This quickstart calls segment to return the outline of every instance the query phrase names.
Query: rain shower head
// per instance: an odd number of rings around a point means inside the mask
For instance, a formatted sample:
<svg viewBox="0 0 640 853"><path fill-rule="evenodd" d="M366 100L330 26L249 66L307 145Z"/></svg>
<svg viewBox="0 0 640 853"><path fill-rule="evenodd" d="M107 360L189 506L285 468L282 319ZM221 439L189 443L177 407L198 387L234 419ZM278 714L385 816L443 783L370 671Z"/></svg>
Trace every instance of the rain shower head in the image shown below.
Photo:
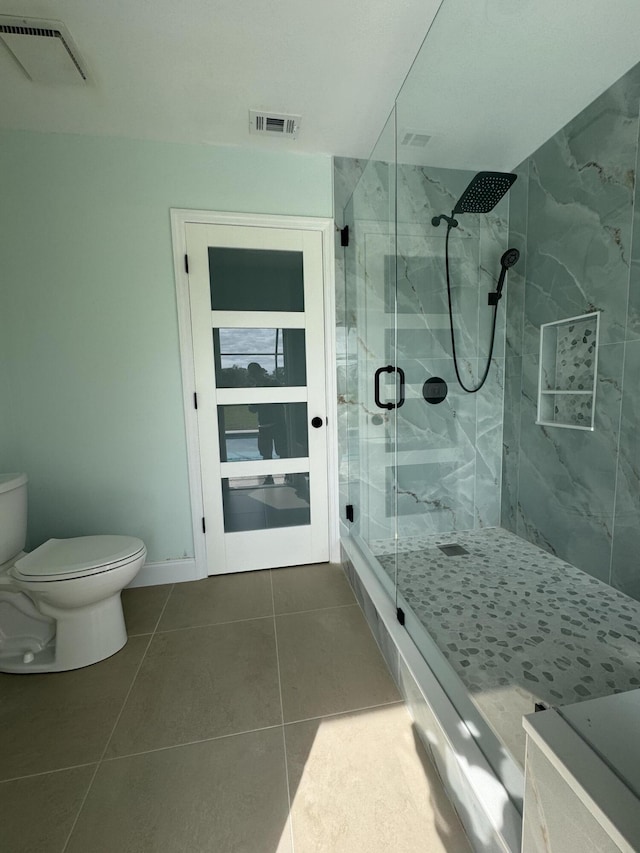
<svg viewBox="0 0 640 853"><path fill-rule="evenodd" d="M477 174L471 181L458 201L453 211L453 216L459 213L486 213L492 210L511 187L517 178L516 174L484 171Z"/></svg>

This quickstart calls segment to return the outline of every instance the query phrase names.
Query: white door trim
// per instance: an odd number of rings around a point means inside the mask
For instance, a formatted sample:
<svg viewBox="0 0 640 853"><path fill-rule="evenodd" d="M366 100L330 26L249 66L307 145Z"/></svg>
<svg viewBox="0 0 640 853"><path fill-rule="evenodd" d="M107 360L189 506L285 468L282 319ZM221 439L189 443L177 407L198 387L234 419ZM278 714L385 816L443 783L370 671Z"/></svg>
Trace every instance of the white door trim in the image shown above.
<svg viewBox="0 0 640 853"><path fill-rule="evenodd" d="M328 421L327 440L329 540L329 553L331 562L339 562L338 452L337 427L336 367L334 221L328 218L286 216L263 214L246 214L198 210L170 209L180 354L190 496L193 528L194 555L197 578L204 578L208 575L205 537L202 530L203 500L197 420L194 405L195 381L188 278L185 267L187 224L229 225L316 231L322 234L326 395L326 410Z"/></svg>

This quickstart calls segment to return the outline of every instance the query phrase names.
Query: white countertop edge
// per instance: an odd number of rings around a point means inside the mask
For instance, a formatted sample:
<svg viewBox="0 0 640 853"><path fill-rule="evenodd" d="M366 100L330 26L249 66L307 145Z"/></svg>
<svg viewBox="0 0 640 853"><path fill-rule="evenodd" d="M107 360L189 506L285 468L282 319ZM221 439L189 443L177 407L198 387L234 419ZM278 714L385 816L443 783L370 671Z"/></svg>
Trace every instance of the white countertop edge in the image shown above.
<svg viewBox="0 0 640 853"><path fill-rule="evenodd" d="M628 787L554 709L523 716L523 726L527 735L536 744L576 795L623 853L636 853L640 846L640 801Z"/></svg>

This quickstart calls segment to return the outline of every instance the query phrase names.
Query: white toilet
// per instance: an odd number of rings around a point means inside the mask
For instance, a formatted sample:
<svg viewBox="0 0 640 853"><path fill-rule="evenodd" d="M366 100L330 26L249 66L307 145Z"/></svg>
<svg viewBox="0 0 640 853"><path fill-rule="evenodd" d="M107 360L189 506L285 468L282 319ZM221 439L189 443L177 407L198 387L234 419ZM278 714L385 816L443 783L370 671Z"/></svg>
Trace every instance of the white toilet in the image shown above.
<svg viewBox="0 0 640 853"><path fill-rule="evenodd" d="M51 539L27 555L23 552L26 536L27 508L27 477L23 474L0 474L0 672L23 673L64 671L87 666L114 654L126 644L127 638L120 596L122 590L137 574L146 559L146 547L140 539L127 536L92 536L59 540Z"/></svg>

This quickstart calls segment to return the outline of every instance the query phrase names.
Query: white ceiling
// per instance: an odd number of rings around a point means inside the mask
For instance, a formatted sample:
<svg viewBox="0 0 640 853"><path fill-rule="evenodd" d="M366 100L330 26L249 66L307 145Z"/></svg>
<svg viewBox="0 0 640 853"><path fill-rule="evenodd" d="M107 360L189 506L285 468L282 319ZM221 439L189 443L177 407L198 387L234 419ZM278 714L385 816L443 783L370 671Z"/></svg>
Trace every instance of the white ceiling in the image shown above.
<svg viewBox="0 0 640 853"><path fill-rule="evenodd" d="M301 152L323 152L367 157L441 0L172 0L0 0L0 14L63 21L90 70L92 84L82 87L54 87L31 83L0 44L0 126L7 128L115 136L183 142L270 147ZM248 111L253 108L303 115L298 140L268 139L249 135Z"/></svg>
<svg viewBox="0 0 640 853"><path fill-rule="evenodd" d="M427 39L398 98L398 133L407 125L432 137L425 149L403 150L398 154L408 162L453 168L509 170L520 163L640 60L640 0L523 0L445 0L432 26Z"/></svg>
<svg viewBox="0 0 640 853"><path fill-rule="evenodd" d="M0 45L0 127L185 142L253 146L367 157L437 10L439 0L153 0L0 0L0 14L62 21L67 26L89 70L91 81L87 86L56 87L33 83L25 77L4 47ZM515 165L640 59L640 0L445 0L401 96L400 125L434 135L420 159L435 165L506 168ZM298 140L272 139L249 135L248 110L253 108L303 115Z"/></svg>

